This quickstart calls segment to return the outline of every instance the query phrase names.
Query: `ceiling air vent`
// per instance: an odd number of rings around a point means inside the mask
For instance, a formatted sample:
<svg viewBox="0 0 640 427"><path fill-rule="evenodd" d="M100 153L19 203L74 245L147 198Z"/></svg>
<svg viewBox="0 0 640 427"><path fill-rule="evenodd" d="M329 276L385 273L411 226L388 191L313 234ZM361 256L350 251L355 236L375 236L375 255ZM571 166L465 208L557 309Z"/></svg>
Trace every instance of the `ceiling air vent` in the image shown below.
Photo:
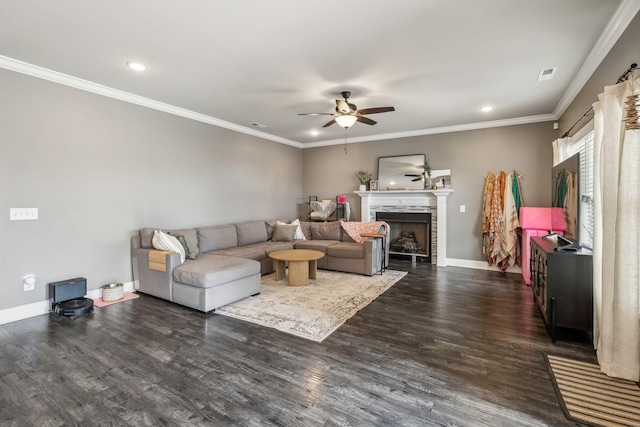
<svg viewBox="0 0 640 427"><path fill-rule="evenodd" d="M542 69L539 74L537 80L538 81L540 81L549 80L553 78L557 69L558 68L550 68L546 69Z"/></svg>
<svg viewBox="0 0 640 427"><path fill-rule="evenodd" d="M265 128L268 126L255 122L251 122L250 125L258 128Z"/></svg>

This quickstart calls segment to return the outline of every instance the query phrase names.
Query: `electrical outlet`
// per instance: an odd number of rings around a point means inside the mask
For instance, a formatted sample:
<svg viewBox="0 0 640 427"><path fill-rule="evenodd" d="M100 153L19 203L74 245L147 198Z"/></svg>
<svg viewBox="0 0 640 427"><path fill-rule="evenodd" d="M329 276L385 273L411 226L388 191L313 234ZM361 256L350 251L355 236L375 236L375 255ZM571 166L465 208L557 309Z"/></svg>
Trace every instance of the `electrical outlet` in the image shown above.
<svg viewBox="0 0 640 427"><path fill-rule="evenodd" d="M27 275L23 277L23 281L24 291L31 291L35 289L36 280L36 276L31 274L32 275Z"/></svg>
<svg viewBox="0 0 640 427"><path fill-rule="evenodd" d="M10 208L10 221L21 220L38 220L38 208Z"/></svg>

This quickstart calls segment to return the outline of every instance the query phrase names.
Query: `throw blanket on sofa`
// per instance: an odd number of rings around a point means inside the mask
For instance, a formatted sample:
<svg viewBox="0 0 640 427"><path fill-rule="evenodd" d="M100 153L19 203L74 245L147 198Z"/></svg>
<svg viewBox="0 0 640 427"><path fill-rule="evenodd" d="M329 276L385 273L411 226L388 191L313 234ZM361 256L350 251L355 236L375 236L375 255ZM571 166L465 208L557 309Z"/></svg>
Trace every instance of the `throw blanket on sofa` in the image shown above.
<svg viewBox="0 0 640 427"><path fill-rule="evenodd" d="M381 221L374 221L372 222L341 222L342 227L353 240L359 243L363 243L367 238L361 237L361 234L366 233L379 233L382 226L384 229L383 233L389 229L388 223Z"/></svg>

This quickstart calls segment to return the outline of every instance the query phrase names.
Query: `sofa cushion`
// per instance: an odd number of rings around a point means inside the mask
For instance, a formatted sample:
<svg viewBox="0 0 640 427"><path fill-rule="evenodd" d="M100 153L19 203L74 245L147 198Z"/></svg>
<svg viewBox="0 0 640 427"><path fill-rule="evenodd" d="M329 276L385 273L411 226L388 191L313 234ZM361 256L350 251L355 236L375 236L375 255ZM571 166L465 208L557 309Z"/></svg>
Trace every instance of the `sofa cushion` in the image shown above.
<svg viewBox="0 0 640 427"><path fill-rule="evenodd" d="M153 240L154 232L158 229L156 228L142 228L140 230L141 244L141 248L146 249L152 249L153 247L152 238Z"/></svg>
<svg viewBox="0 0 640 427"><path fill-rule="evenodd" d="M235 224L237 233L237 246L243 246L255 243L267 241L268 239L266 225L264 221L249 221Z"/></svg>
<svg viewBox="0 0 640 427"><path fill-rule="evenodd" d="M232 224L230 225L224 225L199 228L197 230L199 248L201 253L230 248L238 246L236 226Z"/></svg>
<svg viewBox="0 0 640 427"><path fill-rule="evenodd" d="M306 239L312 239L311 230L311 228L312 222L304 221L300 221L300 228Z"/></svg>
<svg viewBox="0 0 640 427"><path fill-rule="evenodd" d="M175 281L193 286L205 288L216 286L254 275L260 273L260 263L256 261L247 259L217 255L205 254L200 254L196 260L188 260L183 264L173 270L173 277Z"/></svg>
<svg viewBox="0 0 640 427"><path fill-rule="evenodd" d="M320 251L327 254L327 248L333 245L340 243L340 241L336 240L299 240L294 242L295 249L308 249Z"/></svg>
<svg viewBox="0 0 640 427"><path fill-rule="evenodd" d="M239 246L231 248L222 249L210 252L207 254L230 256L256 260L259 261L267 257L264 249L252 247L253 246Z"/></svg>
<svg viewBox="0 0 640 427"><path fill-rule="evenodd" d="M329 256L341 258L347 258L360 259L364 258L365 252L365 245L358 243L345 242L341 242L334 245L327 247L327 255Z"/></svg>
<svg viewBox="0 0 640 427"><path fill-rule="evenodd" d="M294 245L293 242L284 242L268 241L266 242L261 242L246 246L247 248L251 248L260 250L264 251L267 255L272 252L282 250L287 250L294 249Z"/></svg>
<svg viewBox="0 0 640 427"><path fill-rule="evenodd" d="M341 229L341 225L340 221L333 221L335 222L311 223L311 233L312 239L317 240L341 240L342 236Z"/></svg>

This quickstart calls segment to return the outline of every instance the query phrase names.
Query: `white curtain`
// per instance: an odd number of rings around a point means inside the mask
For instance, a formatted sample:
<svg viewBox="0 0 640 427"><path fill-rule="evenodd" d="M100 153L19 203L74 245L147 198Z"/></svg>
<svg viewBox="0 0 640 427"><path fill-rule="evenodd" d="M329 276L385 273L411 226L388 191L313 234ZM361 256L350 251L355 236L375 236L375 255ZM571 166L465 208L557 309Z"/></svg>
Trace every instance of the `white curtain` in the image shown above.
<svg viewBox="0 0 640 427"><path fill-rule="evenodd" d="M570 137L566 137L564 138L560 138L552 142L553 148L553 166L555 166L562 162L571 156L573 153L571 149L574 140Z"/></svg>
<svg viewBox="0 0 640 427"><path fill-rule="evenodd" d="M626 97L632 93L631 80L617 85L605 87L604 93L599 95L599 101L594 104L594 225L593 273L594 277L594 342L601 370L607 375L636 381L640 380L640 157L640 130L625 130L623 119Z"/></svg>

